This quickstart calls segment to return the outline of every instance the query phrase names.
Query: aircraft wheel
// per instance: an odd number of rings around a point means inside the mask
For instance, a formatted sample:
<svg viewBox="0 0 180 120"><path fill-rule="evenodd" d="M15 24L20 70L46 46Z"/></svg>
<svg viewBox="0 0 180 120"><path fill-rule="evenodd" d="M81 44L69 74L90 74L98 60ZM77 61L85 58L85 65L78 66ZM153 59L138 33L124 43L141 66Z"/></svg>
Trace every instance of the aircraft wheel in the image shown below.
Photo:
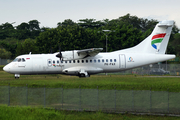
<svg viewBox="0 0 180 120"><path fill-rule="evenodd" d="M85 77L90 77L90 74L89 74Z"/></svg>
<svg viewBox="0 0 180 120"><path fill-rule="evenodd" d="M85 74L81 73L79 76L81 79L81 77L85 77Z"/></svg>
<svg viewBox="0 0 180 120"><path fill-rule="evenodd" d="M21 74L15 74L15 79L19 79L20 75Z"/></svg>

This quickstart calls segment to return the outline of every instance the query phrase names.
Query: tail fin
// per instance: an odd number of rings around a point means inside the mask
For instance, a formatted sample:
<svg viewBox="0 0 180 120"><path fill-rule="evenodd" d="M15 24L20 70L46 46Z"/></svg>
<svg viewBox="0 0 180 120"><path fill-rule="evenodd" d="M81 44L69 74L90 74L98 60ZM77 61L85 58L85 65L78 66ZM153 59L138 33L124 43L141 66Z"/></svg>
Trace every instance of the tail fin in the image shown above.
<svg viewBox="0 0 180 120"><path fill-rule="evenodd" d="M131 52L146 53L150 53L165 54L166 48L167 50L167 45L169 41L170 35L172 30L173 24L174 26L174 21L168 21L164 20L166 21L162 21L158 23L151 34L152 35L150 35L144 40L140 43L134 47L127 49L121 51L124 52L129 52L127 53Z"/></svg>

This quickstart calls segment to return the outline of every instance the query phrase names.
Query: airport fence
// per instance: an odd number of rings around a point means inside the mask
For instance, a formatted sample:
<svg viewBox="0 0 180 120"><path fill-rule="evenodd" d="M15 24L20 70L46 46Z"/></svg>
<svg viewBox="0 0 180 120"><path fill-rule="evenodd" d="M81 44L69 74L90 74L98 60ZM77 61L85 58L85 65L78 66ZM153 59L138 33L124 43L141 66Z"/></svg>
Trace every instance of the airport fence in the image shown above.
<svg viewBox="0 0 180 120"><path fill-rule="evenodd" d="M180 93L166 91L136 90L118 90L115 88L112 90L103 90L98 88L96 89L81 89L81 87L74 89L64 89L63 87L59 88L29 88L28 86L22 87L4 86L0 86L0 104L6 104L9 106L36 106L48 108L52 108L62 110L67 110L90 111L99 111L116 113L125 112L135 113L166 114L180 114Z"/></svg>
<svg viewBox="0 0 180 120"><path fill-rule="evenodd" d="M153 65L148 65L132 69L116 73L117 74L130 74L145 75L180 75L180 64L151 64Z"/></svg>
<svg viewBox="0 0 180 120"><path fill-rule="evenodd" d="M13 60L7 59L1 59L0 57L0 65L5 65L11 62Z"/></svg>

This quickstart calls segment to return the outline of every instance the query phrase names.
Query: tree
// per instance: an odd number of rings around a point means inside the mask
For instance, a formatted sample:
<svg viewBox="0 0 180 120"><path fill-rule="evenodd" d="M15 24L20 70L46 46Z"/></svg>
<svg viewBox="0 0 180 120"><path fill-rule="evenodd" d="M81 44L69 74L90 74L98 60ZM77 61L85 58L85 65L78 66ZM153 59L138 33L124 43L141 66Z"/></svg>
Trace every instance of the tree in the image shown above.
<svg viewBox="0 0 180 120"><path fill-rule="evenodd" d="M39 26L40 22L39 22L36 20L32 20L27 23L24 22L17 26L16 29L17 29L16 32L16 38L20 40L27 39L28 38L32 38L33 39L38 36L41 31L40 27Z"/></svg>
<svg viewBox="0 0 180 120"><path fill-rule="evenodd" d="M51 28L53 29L48 29L45 31L41 33L40 34L36 39L36 44L38 47L40 52L43 53L50 53L52 48L53 47L57 44L58 44L58 41L61 36L60 37L61 29L62 28ZM58 47L58 45L56 46Z"/></svg>
<svg viewBox="0 0 180 120"><path fill-rule="evenodd" d="M40 22L37 20L32 20L27 23L29 23L30 37L30 38L35 39L35 37L39 36L39 35L41 31L39 26Z"/></svg>
<svg viewBox="0 0 180 120"><path fill-rule="evenodd" d="M14 29L14 27L12 26L13 25L7 22L4 24L0 25L0 29L6 30L10 29Z"/></svg>
<svg viewBox="0 0 180 120"><path fill-rule="evenodd" d="M40 30L39 24L41 23L37 20L32 20L28 22L29 24L29 28L31 31L36 30Z"/></svg>
<svg viewBox="0 0 180 120"><path fill-rule="evenodd" d="M0 47L3 48L11 53L11 54L10 58L14 58L15 56L15 54L16 50L15 52L17 45L16 41L17 43L17 39L11 38L7 38L1 41L0 42Z"/></svg>
<svg viewBox="0 0 180 120"><path fill-rule="evenodd" d="M37 46L36 45L36 40L34 40L29 38L27 39L24 40L26 41L20 42L17 44L16 52L16 56L24 54L29 54L27 53L31 52L35 54L39 52L37 51L39 51Z"/></svg>
<svg viewBox="0 0 180 120"><path fill-rule="evenodd" d="M9 37L14 37L15 33L15 30L13 26L11 25L13 24L7 23L0 25L0 37L1 41L3 39L5 39Z"/></svg>
<svg viewBox="0 0 180 120"><path fill-rule="evenodd" d="M70 19L68 19L64 20L61 24L61 22L57 23L58 27L61 26L67 27L68 26L72 26L76 25L76 23Z"/></svg>
<svg viewBox="0 0 180 120"><path fill-rule="evenodd" d="M169 41L171 42L169 43L167 52L170 53L174 53L178 56L180 56L180 33L178 33L174 34L173 38L174 37L173 41Z"/></svg>
<svg viewBox="0 0 180 120"><path fill-rule="evenodd" d="M53 49L53 52L58 51L60 44L62 50L87 49L85 48L100 47L106 49L106 37L102 34L99 33L99 31L106 30L111 30L116 32L111 32L108 36L108 51L111 51L123 49L137 45L139 43L151 33L158 21L156 20L150 20L142 18L138 18L137 16L132 16L128 14L115 19L111 20L106 19L98 21L95 19L81 19L76 23L70 19L66 19L62 22L57 23L57 28L44 28L46 27L40 28L39 26L40 22L37 20L32 20L27 23L24 22L17 26L15 30L11 23L7 23L0 25L0 45L8 51L12 53L11 57L14 57L16 55L32 52L31 48L35 47L35 51L32 53L50 53ZM175 26L173 29L170 39L170 43L168 46L168 52L172 53L178 50L178 41L179 39L176 34L178 33L179 29Z"/></svg>
<svg viewBox="0 0 180 120"><path fill-rule="evenodd" d="M17 39L22 40L30 37L31 36L30 27L28 23L23 23L25 22L22 23L15 28L17 29L16 32L17 30L16 37Z"/></svg>
<svg viewBox="0 0 180 120"><path fill-rule="evenodd" d="M106 24L105 23L101 21L97 21L94 19L80 19L78 24L83 27L86 28L97 28L102 26Z"/></svg>
<svg viewBox="0 0 180 120"><path fill-rule="evenodd" d="M0 48L0 58L3 59L7 59L11 58L11 52L7 51L3 48Z"/></svg>
<svg viewBox="0 0 180 120"><path fill-rule="evenodd" d="M22 23L16 27L18 31L19 30L29 30L30 29L30 25L27 23L24 22Z"/></svg>

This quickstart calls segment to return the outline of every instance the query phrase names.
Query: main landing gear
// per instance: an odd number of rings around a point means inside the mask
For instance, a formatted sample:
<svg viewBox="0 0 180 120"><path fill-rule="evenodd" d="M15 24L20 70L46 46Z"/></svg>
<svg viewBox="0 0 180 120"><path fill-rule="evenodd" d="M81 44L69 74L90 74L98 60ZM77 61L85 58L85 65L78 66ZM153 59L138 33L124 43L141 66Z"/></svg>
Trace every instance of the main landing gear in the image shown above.
<svg viewBox="0 0 180 120"><path fill-rule="evenodd" d="M20 75L21 74L15 74L15 79L19 79Z"/></svg>
<svg viewBox="0 0 180 120"><path fill-rule="evenodd" d="M82 77L90 77L90 76L85 70L81 69L78 76L81 78Z"/></svg>
<svg viewBox="0 0 180 120"><path fill-rule="evenodd" d="M79 73L79 78L86 77L90 77L89 73L88 75L86 75L82 73L80 75Z"/></svg>

